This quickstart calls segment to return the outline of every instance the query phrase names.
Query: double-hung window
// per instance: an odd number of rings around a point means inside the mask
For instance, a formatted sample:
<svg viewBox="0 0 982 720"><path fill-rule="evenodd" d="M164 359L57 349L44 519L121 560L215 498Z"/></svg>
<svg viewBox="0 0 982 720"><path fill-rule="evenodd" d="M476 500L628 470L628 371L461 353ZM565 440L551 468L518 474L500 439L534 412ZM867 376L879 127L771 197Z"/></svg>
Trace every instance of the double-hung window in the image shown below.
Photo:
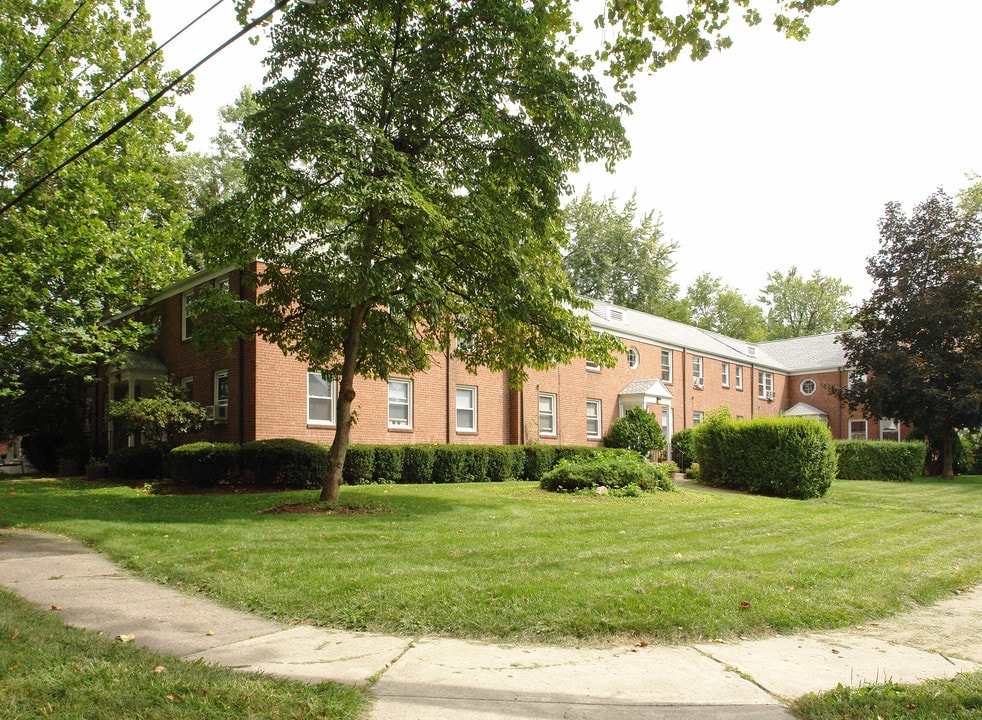
<svg viewBox="0 0 982 720"><path fill-rule="evenodd" d="M670 350L661 350L661 378L663 382L672 383L672 354Z"/></svg>
<svg viewBox="0 0 982 720"><path fill-rule="evenodd" d="M412 381L407 379L393 379L388 381L388 424L389 428L412 429Z"/></svg>
<svg viewBox="0 0 982 720"><path fill-rule="evenodd" d="M743 366L737 365L735 368L735 387L738 391L743 389Z"/></svg>
<svg viewBox="0 0 982 720"><path fill-rule="evenodd" d="M470 386L456 386L456 427L457 431L469 432L477 432L477 388Z"/></svg>
<svg viewBox="0 0 982 720"><path fill-rule="evenodd" d="M307 371L307 424L322 425L335 425L335 386L333 382L326 379L321 372Z"/></svg>
<svg viewBox="0 0 982 720"><path fill-rule="evenodd" d="M601 401L598 399L587 399L586 404L586 429L588 438L600 438L602 433L601 428Z"/></svg>
<svg viewBox="0 0 982 720"><path fill-rule="evenodd" d="M192 315L192 306L195 298L193 290L182 294L182 340L186 340L192 338L194 322Z"/></svg>
<svg viewBox="0 0 982 720"><path fill-rule="evenodd" d="M722 387L729 387L730 383L730 364L727 362L723 362L721 366L721 383Z"/></svg>
<svg viewBox="0 0 982 720"><path fill-rule="evenodd" d="M758 376L758 398L774 399L774 380L773 373L765 371L759 371Z"/></svg>
<svg viewBox="0 0 982 720"><path fill-rule="evenodd" d="M556 395L551 393L539 393L539 429L540 435L551 436L556 436Z"/></svg>
<svg viewBox="0 0 982 720"><path fill-rule="evenodd" d="M213 417L215 422L227 422L229 418L229 370L217 370L214 375L214 413Z"/></svg>
<svg viewBox="0 0 982 720"><path fill-rule="evenodd" d="M692 367L693 383L695 387L699 388L703 387L704 382L703 367L703 358L700 356L692 356Z"/></svg>

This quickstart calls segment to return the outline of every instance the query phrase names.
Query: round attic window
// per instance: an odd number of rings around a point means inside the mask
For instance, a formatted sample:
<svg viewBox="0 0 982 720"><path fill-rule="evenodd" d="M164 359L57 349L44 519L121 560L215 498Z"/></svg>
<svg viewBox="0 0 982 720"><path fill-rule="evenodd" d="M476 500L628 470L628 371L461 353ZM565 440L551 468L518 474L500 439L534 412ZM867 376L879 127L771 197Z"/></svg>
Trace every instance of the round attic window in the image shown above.
<svg viewBox="0 0 982 720"><path fill-rule="evenodd" d="M808 396L812 395L816 390L817 386L814 380L810 379L806 379L801 382L800 386L800 390L803 395Z"/></svg>
<svg viewBox="0 0 982 720"><path fill-rule="evenodd" d="M637 349L633 347L628 349L627 355L627 359L629 364L630 369L636 369L639 364L639 354Z"/></svg>

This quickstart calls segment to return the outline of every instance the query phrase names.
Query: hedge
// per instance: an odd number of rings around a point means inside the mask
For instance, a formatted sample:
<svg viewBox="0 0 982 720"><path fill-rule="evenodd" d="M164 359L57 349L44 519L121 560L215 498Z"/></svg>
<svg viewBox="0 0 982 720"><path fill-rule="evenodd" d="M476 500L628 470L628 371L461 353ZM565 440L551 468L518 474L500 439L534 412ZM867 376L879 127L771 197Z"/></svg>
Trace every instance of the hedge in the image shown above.
<svg viewBox="0 0 982 720"><path fill-rule="evenodd" d="M144 446L122 448L111 452L107 455L108 473L111 478L133 480L144 479L156 479L162 475L163 465L163 456L158 450Z"/></svg>
<svg viewBox="0 0 982 720"><path fill-rule="evenodd" d="M671 479L669 465L648 463L639 453L612 453L608 451L596 451L592 455L560 460L552 470L543 475L539 485L545 490L573 492L607 487L613 494L635 495L642 491L671 490L675 487Z"/></svg>
<svg viewBox="0 0 982 720"><path fill-rule="evenodd" d="M199 442L177 447L171 450L165 460L166 474L171 483L178 485L187 485L199 488L215 487L222 483L227 483L239 473L240 451L238 444Z"/></svg>
<svg viewBox="0 0 982 720"><path fill-rule="evenodd" d="M838 479L854 480L911 481L922 475L924 467L927 449L926 444L920 441L900 442L892 441L842 440L835 443L835 448L838 459Z"/></svg>
<svg viewBox="0 0 982 720"><path fill-rule="evenodd" d="M699 459L701 482L713 486L746 490L755 494L801 499L820 497L826 493L836 473L836 457L832 437L828 427L816 420L797 418L763 418L752 420L718 420L704 423L697 428L694 437L696 455Z"/></svg>
<svg viewBox="0 0 982 720"><path fill-rule="evenodd" d="M374 450L374 457L373 482L380 484L389 484L398 482L401 478L403 470L404 447L400 446L386 445L375 445Z"/></svg>
<svg viewBox="0 0 982 720"><path fill-rule="evenodd" d="M693 435L694 429L688 428L674 432L671 438L672 459L678 465L680 472L686 472L692 464L696 462Z"/></svg>
<svg viewBox="0 0 982 720"><path fill-rule="evenodd" d="M374 483L375 447L371 445L350 444L346 450L345 462L342 469L342 478L345 485L362 485Z"/></svg>
<svg viewBox="0 0 982 720"><path fill-rule="evenodd" d="M259 486L289 489L312 489L321 487L327 472L328 449L323 446L303 441L290 439L271 439L250 442L242 446L241 451L243 475Z"/></svg>

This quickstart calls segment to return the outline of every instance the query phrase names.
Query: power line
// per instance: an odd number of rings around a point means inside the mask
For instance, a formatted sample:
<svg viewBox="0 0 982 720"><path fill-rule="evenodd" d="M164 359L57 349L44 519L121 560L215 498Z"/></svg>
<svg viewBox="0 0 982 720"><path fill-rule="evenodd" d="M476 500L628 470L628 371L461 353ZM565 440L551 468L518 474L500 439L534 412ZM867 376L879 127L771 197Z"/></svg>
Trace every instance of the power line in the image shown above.
<svg viewBox="0 0 982 720"><path fill-rule="evenodd" d="M276 4L262 15L251 21L239 31L150 98L127 116L82 149L53 169L46 173L1 208L0 216L32 194L35 190L63 169L93 149L134 120L153 105L168 92L185 79L199 67L215 55L262 23L291 0L277 0Z"/></svg>
<svg viewBox="0 0 982 720"><path fill-rule="evenodd" d="M12 89L16 87L29 69L41 56L51 44L71 22L88 0L82 0L75 9L65 21L45 43L35 56L24 67L18 75L4 91L0 94L0 98L5 97Z"/></svg>
<svg viewBox="0 0 982 720"><path fill-rule="evenodd" d="M105 87L72 113L61 121L30 146L23 150L7 164L0 168L0 176L26 155L52 136L66 124L103 96L110 90L164 49L170 43L202 19L225 0L217 0L215 3L163 43L157 47L137 63L129 68L120 76Z"/></svg>

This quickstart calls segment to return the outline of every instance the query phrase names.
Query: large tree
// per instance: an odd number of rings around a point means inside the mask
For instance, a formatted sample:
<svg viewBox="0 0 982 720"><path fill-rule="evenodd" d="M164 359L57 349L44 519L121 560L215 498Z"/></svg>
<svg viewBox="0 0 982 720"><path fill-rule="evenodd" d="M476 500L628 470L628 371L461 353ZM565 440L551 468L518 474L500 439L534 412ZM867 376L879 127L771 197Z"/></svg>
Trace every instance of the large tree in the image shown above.
<svg viewBox="0 0 982 720"><path fill-rule="evenodd" d="M160 56L149 59L120 80L126 71L140 62L154 46L142 1L125 0L79 3L74 0L0 0L0 167L0 285L0 392L20 392L22 373L45 367L75 372L121 348L134 346L142 329L133 323L101 324L101 320L140 301L182 271L179 237L186 225L172 165L165 154L181 139L187 121L180 113L168 114L165 107L149 110L16 203L16 199L34 183L129 114L164 85ZM102 97L70 117L103 89Z"/></svg>
<svg viewBox="0 0 982 720"><path fill-rule="evenodd" d="M848 329L851 314L847 298L852 289L839 278L824 275L816 269L808 279L793 265L786 274L778 270L768 273L768 283L762 288L759 300L767 309L768 340L793 338Z"/></svg>
<svg viewBox="0 0 982 720"><path fill-rule="evenodd" d="M880 222L881 248L868 262L868 271L876 286L856 315L858 330L840 336L853 377L849 387L834 390L852 408L862 407L869 418L891 418L915 425L931 436L941 438L944 476L953 476L952 440L957 429L975 429L982 425L982 257L979 250L982 227L978 213L963 214L943 191L938 191L917 207L908 219L898 203L889 203Z"/></svg>
<svg viewBox="0 0 982 720"><path fill-rule="evenodd" d="M255 306L218 293L211 295L211 318L231 319L241 331L255 331L338 382L337 429L321 498L336 500L351 426L356 377L383 378L425 370L433 351L451 349L468 366L508 371L513 384L521 384L529 368L550 366L579 355L607 363L615 341L592 333L563 274L561 196L569 190L568 177L584 159L611 164L628 152L619 116L625 107L610 104L594 71L595 58L577 54L570 3L509 0L354 0L344 3L290 4L273 28L267 88L256 96L261 110L246 121L251 152L243 192L211 213L198 227L213 243L215 260L243 265L258 257L266 262L255 283L263 289ZM727 2L695 0L686 16L666 17L659 4L611 0L601 21L613 29L599 56L626 100L631 98L630 77L642 67L663 65L688 47L696 58L708 53L730 12ZM800 15L830 0L795 3L796 18L782 18L778 26L793 35L801 35ZM255 3L239 0L243 16Z"/></svg>
<svg viewBox="0 0 982 720"><path fill-rule="evenodd" d="M563 213L569 240L564 252L563 264L571 285L579 294L647 312L685 321L683 309L677 298L678 286L670 280L675 267L672 257L678 245L664 239L660 222L651 210L637 219L637 203L635 194L618 209L614 196L595 201L589 187L583 195L568 202Z"/></svg>
<svg viewBox="0 0 982 720"><path fill-rule="evenodd" d="M766 339L767 333L763 311L760 306L748 300L737 290L723 283L722 278L703 273L694 280L687 290L684 300L689 312L691 322L701 328L721 333L730 337L753 342L760 342Z"/></svg>

